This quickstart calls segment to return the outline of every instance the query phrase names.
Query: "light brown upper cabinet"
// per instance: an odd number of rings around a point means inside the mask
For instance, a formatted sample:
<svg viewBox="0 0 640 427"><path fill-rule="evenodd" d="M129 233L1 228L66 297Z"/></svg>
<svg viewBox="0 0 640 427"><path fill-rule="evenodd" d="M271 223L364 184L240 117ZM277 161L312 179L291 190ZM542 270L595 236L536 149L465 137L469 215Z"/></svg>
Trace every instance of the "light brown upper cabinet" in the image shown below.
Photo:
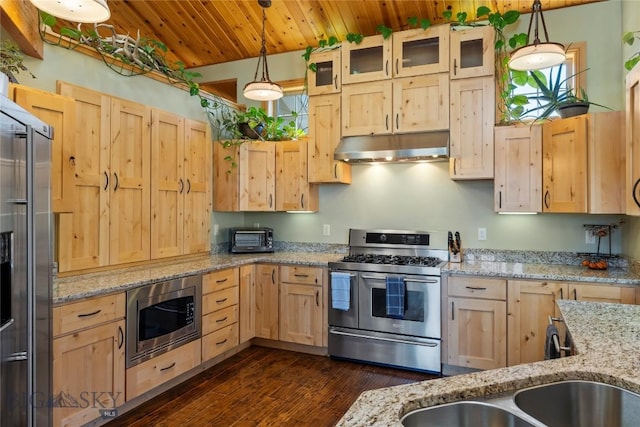
<svg viewBox="0 0 640 427"><path fill-rule="evenodd" d="M540 125L516 125L512 126L495 126L495 159L494 208L496 212L540 212L542 208L542 176L541 172L542 152L542 129Z"/></svg>
<svg viewBox="0 0 640 427"><path fill-rule="evenodd" d="M327 51L313 53L310 57L309 63L316 63L316 72L308 70L308 95L310 96L337 93L341 92L342 81L341 58L341 51L339 47L334 49Z"/></svg>
<svg viewBox="0 0 640 427"><path fill-rule="evenodd" d="M449 72L449 25L436 25L425 30L421 28L392 33L392 39L393 77L402 77Z"/></svg>
<svg viewBox="0 0 640 427"><path fill-rule="evenodd" d="M495 85L493 76L451 80L450 88L450 175L451 179L490 179L494 177L494 134L495 112Z"/></svg>
<svg viewBox="0 0 640 427"><path fill-rule="evenodd" d="M495 52L494 48L495 38L495 31L492 26L467 27L463 27L451 26L450 43L450 66L449 68L451 79L463 79L472 77L489 76L494 76Z"/></svg>
<svg viewBox="0 0 640 427"><path fill-rule="evenodd" d="M208 251L210 246L211 178L210 167L207 160L211 157L211 144L206 123L185 119L172 113L152 109L151 143L151 259Z"/></svg>
<svg viewBox="0 0 640 427"><path fill-rule="evenodd" d="M53 213L72 212L76 205L75 166L75 107L73 98L60 95L20 85L14 85L14 101L54 128L54 133L51 148L51 209Z"/></svg>
<svg viewBox="0 0 640 427"><path fill-rule="evenodd" d="M340 141L341 133L341 98L339 94L328 94L330 95L309 96L308 118L309 122L308 157L308 179L310 183L351 183L351 165L334 159L335 149Z"/></svg>
<svg viewBox="0 0 640 427"><path fill-rule="evenodd" d="M214 211L265 211L288 210L317 210L317 187L308 184L306 171L307 151L305 139L292 141L266 142L245 142L238 146L226 148L219 142L214 143ZM226 158L230 156L238 165L234 165ZM277 146L281 153L276 156ZM277 173L281 177L276 180ZM282 204L278 205L278 197Z"/></svg>
<svg viewBox="0 0 640 427"><path fill-rule="evenodd" d="M342 44L342 83L345 84L367 82L392 78L391 63L391 52L392 44L390 38L385 40L382 35L366 36L360 44L346 42Z"/></svg>
<svg viewBox="0 0 640 427"><path fill-rule="evenodd" d="M58 93L75 99L76 115L75 139L83 142L75 147L77 209L72 213L61 215L59 219L58 259L61 272L137 261L148 260L150 255L150 145L150 109L145 106L59 81Z"/></svg>
<svg viewBox="0 0 640 427"><path fill-rule="evenodd" d="M625 213L624 186L619 183L624 182L624 114L620 112L601 112L556 120L543 124L543 212L592 213Z"/></svg>
<svg viewBox="0 0 640 427"><path fill-rule="evenodd" d="M640 215L640 64L638 64L627 74L626 81L626 164L627 173L626 180L626 214L636 216Z"/></svg>

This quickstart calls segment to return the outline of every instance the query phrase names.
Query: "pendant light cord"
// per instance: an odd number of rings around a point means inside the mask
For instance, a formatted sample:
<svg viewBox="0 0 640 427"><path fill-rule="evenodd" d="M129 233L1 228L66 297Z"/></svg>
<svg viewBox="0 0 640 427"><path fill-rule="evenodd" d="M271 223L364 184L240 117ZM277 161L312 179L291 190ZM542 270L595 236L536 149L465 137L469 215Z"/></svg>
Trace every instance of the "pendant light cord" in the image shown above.
<svg viewBox="0 0 640 427"><path fill-rule="evenodd" d="M254 77L254 81L257 81L258 73L260 68L260 64L262 61L262 77L261 81L270 81L267 62L266 59L266 35L265 31L266 21L266 8L262 7L263 20L262 21L262 41L259 59L258 58L258 63Z"/></svg>
<svg viewBox="0 0 640 427"><path fill-rule="evenodd" d="M546 43L549 43L549 39L543 14L542 13L542 6L540 0L534 0L532 7L532 16L530 21L528 30L527 35L527 44L529 44L529 38L531 31L531 27L535 18L534 36L533 45L537 45L540 44L538 33L538 20L541 20L545 38Z"/></svg>

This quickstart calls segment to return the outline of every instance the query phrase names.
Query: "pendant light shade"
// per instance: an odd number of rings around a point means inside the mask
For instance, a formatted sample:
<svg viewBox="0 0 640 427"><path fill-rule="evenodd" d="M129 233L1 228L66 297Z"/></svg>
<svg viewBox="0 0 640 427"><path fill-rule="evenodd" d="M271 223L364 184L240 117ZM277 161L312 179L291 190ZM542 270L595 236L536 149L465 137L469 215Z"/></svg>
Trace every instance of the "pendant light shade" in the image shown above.
<svg viewBox="0 0 640 427"><path fill-rule="evenodd" d="M566 60L565 48L562 44L558 43L549 42L547 30L542 12L542 8L540 0L534 0L527 36L527 45L516 50L512 53L508 64L511 69L525 71L542 69L558 65L562 63ZM545 38L545 43L540 41L538 34L538 22L541 20ZM534 36L533 43L529 44L531 29L534 25Z"/></svg>
<svg viewBox="0 0 640 427"><path fill-rule="evenodd" d="M262 26L262 42L260 54L258 61L256 70L253 81L245 85L243 92L244 96L249 99L261 101L275 100L283 97L283 90L281 86L271 81L269 77L266 53L265 25L266 21L266 10L271 4L271 0L259 0L259 3L262 8L263 17ZM262 64L262 70L261 79L258 81L258 76Z"/></svg>
<svg viewBox="0 0 640 427"><path fill-rule="evenodd" d="M111 14L107 4L107 0L30 0L38 9L55 17L73 22L84 23L97 23L105 21L111 16Z"/></svg>

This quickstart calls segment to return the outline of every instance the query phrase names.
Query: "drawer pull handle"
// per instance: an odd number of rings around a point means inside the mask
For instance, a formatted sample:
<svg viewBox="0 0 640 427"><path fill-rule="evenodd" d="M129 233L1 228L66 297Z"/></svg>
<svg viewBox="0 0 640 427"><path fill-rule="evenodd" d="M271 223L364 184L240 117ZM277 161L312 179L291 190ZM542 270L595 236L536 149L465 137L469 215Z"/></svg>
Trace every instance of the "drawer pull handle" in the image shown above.
<svg viewBox="0 0 640 427"><path fill-rule="evenodd" d="M226 299L228 298L222 298L224 299L216 300L217 305L218 304L220 304L228 300Z"/></svg>
<svg viewBox="0 0 640 427"><path fill-rule="evenodd" d="M224 340L220 342L216 342L216 345L221 345L227 342L227 341L226 337Z"/></svg>
<svg viewBox="0 0 640 427"><path fill-rule="evenodd" d="M309 277L309 275L307 274L295 273L294 276L297 277Z"/></svg>
<svg viewBox="0 0 640 427"><path fill-rule="evenodd" d="M216 322L217 323L222 323L227 321L228 317L229 316L225 316L225 317L221 319L217 319Z"/></svg>
<svg viewBox="0 0 640 427"><path fill-rule="evenodd" d="M474 290L485 290L488 288L484 287L480 287L466 286L467 289Z"/></svg>
<svg viewBox="0 0 640 427"><path fill-rule="evenodd" d="M101 312L101 309L99 309L95 311L90 313L78 314L77 317L81 318L93 316Z"/></svg>
<svg viewBox="0 0 640 427"><path fill-rule="evenodd" d="M229 279L225 278L224 279L220 279L216 280L216 283L223 283L227 281Z"/></svg>
<svg viewBox="0 0 640 427"><path fill-rule="evenodd" d="M161 368L160 371L164 371L168 370L172 368L176 365L176 362L173 362L172 364L164 368Z"/></svg>

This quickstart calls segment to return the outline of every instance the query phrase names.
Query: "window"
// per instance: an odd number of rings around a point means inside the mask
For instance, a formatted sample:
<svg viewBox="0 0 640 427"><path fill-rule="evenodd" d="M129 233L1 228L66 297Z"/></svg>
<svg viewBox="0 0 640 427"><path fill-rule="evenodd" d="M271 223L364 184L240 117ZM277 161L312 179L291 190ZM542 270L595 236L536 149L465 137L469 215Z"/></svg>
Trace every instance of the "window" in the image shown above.
<svg viewBox="0 0 640 427"><path fill-rule="evenodd" d="M561 90L572 88L576 94L579 94L580 88L586 88L586 75L585 71L586 55L586 43L581 42L570 45L567 51L567 59L561 66L551 67L540 71L545 75L548 82L551 75L555 81L559 72L561 73L560 80L562 82ZM535 97L537 89L528 85L523 86L517 86L513 91L513 95L525 95ZM532 98L529 103L523 106L523 111L530 111L544 105L544 102ZM531 114L522 116L521 120L534 119L542 110L535 110ZM553 112L549 117L558 117L557 112Z"/></svg>
<svg viewBox="0 0 640 427"><path fill-rule="evenodd" d="M266 102L263 108L267 111L269 115L276 117L283 117L286 124L294 120L296 129L303 131L306 136L308 129L308 96L304 88L302 80L294 80L296 81L280 82L284 92L284 96L278 100Z"/></svg>

